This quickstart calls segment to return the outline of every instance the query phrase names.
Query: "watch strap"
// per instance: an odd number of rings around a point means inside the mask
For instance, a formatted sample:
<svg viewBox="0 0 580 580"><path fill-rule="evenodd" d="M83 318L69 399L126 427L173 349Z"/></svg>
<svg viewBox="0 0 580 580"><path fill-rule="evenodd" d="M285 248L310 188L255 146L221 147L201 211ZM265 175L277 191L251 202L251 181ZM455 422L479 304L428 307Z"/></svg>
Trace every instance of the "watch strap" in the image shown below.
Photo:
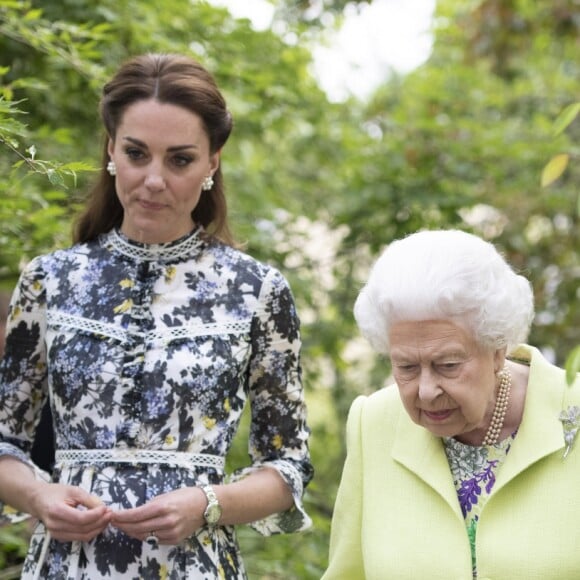
<svg viewBox="0 0 580 580"><path fill-rule="evenodd" d="M201 487L201 488L205 495L208 503L204 511L204 518L207 524L214 527L220 519L222 511L221 506L213 488L211 485L206 485Z"/></svg>

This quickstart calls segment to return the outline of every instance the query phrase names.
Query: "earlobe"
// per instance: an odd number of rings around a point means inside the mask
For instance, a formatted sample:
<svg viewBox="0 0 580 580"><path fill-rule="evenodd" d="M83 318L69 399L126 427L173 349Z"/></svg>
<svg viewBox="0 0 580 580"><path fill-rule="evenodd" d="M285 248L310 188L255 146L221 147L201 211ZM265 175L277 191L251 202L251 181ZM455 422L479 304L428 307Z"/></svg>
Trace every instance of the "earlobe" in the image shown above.
<svg viewBox="0 0 580 580"><path fill-rule="evenodd" d="M506 359L507 347L503 347L496 350L494 354L494 370L496 374L504 368Z"/></svg>
<svg viewBox="0 0 580 580"><path fill-rule="evenodd" d="M218 170L220 163L220 151L215 152L210 158L210 171L212 175Z"/></svg>

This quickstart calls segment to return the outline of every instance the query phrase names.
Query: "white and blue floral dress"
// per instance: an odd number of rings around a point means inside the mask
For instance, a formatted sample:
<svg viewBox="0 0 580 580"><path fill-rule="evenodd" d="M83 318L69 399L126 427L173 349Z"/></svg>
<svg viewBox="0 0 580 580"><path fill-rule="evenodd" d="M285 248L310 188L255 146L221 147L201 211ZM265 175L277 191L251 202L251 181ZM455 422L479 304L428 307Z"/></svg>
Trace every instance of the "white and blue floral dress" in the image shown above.
<svg viewBox="0 0 580 580"><path fill-rule="evenodd" d="M225 481L224 462L247 400L251 401L250 466L235 471L227 480L236 480L263 465L275 468L291 488L296 503L290 510L251 524L264 535L303 530L311 523L301 504L304 487L312 477L303 391L301 381L299 323L289 285L279 271L204 235L200 229L170 244L146 245L129 240L114 230L93 241L33 259L23 273L12 300L5 355L0 368L0 456L11 455L33 466L29 454L43 403L49 399L53 415L57 454L52 480L82 487L115 509L132 508L173 489ZM140 542L111 526L91 542L60 542L49 538L40 522L32 537L22 577L58 580L110 578L137 579L246 579L233 527L202 528L178 547Z"/></svg>

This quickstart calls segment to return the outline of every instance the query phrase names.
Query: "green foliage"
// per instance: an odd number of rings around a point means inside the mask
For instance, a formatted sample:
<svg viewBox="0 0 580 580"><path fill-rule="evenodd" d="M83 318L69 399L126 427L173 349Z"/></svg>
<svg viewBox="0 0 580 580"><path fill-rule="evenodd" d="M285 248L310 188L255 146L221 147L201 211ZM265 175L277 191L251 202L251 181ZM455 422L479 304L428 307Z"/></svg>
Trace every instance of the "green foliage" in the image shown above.
<svg viewBox="0 0 580 580"><path fill-rule="evenodd" d="M550 185L558 179L564 172L568 166L570 159L570 153L559 153L551 158L542 171L541 183L543 187ZM559 115L554 124L554 135L557 136L564 132L572 123L580 113L580 101L567 106ZM578 208L580 209L580 194Z"/></svg>
<svg viewBox="0 0 580 580"><path fill-rule="evenodd" d="M544 168L542 172L541 185L545 187L551 184L562 175L568 165L570 157L569 154L558 154L552 158Z"/></svg>
<svg viewBox="0 0 580 580"><path fill-rule="evenodd" d="M538 315L531 339L536 345L553 349L559 362L578 339L579 311L572 306L577 299L580 237L577 208L578 167L571 166L555 191L544 192L538 178L547 160L561 150L574 151L569 136L560 133L554 138L553 121L561 109L577 100L576 78L580 72L576 55L577 25L573 19L573 2L538 5L525 1L507 3L491 0L470 3L442 0L438 3L436 41L432 57L426 64L403 79L392 79L375 96L364 112L361 124L373 138L349 168L354 173L354 189L357 193L336 215L337 222L349 228L345 249L353 254L345 258L360 265L361 247L370 246L370 261L390 239L423 227L458 227L472 229L499 244L511 262L533 281ZM360 278L348 283L357 288Z"/></svg>
<svg viewBox="0 0 580 580"><path fill-rule="evenodd" d="M556 155L547 163L542 172L541 182L543 187L549 186L563 174L567 167L570 159L570 155L566 153L561 153ZM557 136L567 129L578 116L580 113L580 102L576 102L566 107L559 115L554 125L554 134ZM565 362L566 372L566 376L568 384L572 384L580 370L580 345L577 345L569 354ZM580 217L580 194L578 194L577 203L577 217Z"/></svg>
<svg viewBox="0 0 580 580"><path fill-rule="evenodd" d="M29 529L28 522L15 525L0 527L0 570L17 566L25 556L28 548ZM0 571L0 578L3 578L2 574ZM18 577L15 573L13 579Z"/></svg>
<svg viewBox="0 0 580 580"><path fill-rule="evenodd" d="M12 286L22 261L68 243L72 217L99 160L103 137L96 114L101 84L126 56L147 51L189 52L214 72L233 113L235 128L222 159L234 229L252 255L275 264L289 277L302 318L303 362L312 431L312 453L317 474L307 492L306 505L316 525L310 533L263 539L247 528L239 531L250 578L319 579L326 563L330 517L344 456L343 429L351 399L381 386L389 372L388 362L371 354L358 338L351 307L375 257L391 240L423 227L457 227L470 229L497 243L513 264L533 281L538 318L530 342L553 351L558 364L570 353L568 369L578 368L579 312L577 307L580 235L579 165L571 162L578 154L578 19L574 0L537 3L532 0L439 0L435 25L435 45L431 60L405 78L389 77L369 102L329 103L312 76L310 47L329 21L338 22L348 2L274 1L280 36L272 30L255 31L247 20L235 20L226 10L202 1L165 0L162 11L154 0L86 0L38 1L0 0L0 190L0 284ZM230 461L235 466L247 463L245 420ZM549 169L544 188L539 179L548 162L566 154Z"/></svg>
<svg viewBox="0 0 580 580"><path fill-rule="evenodd" d="M578 373L580 373L580 344L571 351L566 360L566 376L568 384L572 384L577 377Z"/></svg>
<svg viewBox="0 0 580 580"><path fill-rule="evenodd" d="M578 102L570 105L565 108L560 114L554 125L554 133L556 136L562 133L576 118L580 113L580 102Z"/></svg>
<svg viewBox="0 0 580 580"><path fill-rule="evenodd" d="M317 32L324 29L341 20L345 10L358 9L372 3L372 0L270 0L276 7L274 20L284 28L289 25L300 31L305 35L309 36L313 31Z"/></svg>
<svg viewBox="0 0 580 580"><path fill-rule="evenodd" d="M96 80L102 68L90 60L96 57L95 43L103 38L104 30L102 26L75 25L71 23L53 22L43 18L41 9L31 7L30 2L1 0L0 5L0 49L3 55L9 55L10 66L0 67L0 147L6 153L0 157L0 187L4 193L0 213L1 230L0 245L4 250L0 255L0 280L4 279L3 286L13 284L20 262L40 253L67 243L70 217L73 207L69 191L77 187L79 174L90 172L93 168L90 162L78 159L82 149L73 147L69 138L72 132L49 124L45 112L47 96L58 96L66 104L68 95L57 90L63 84L55 83L56 88L49 91L51 64L57 69L69 66L72 77ZM43 75L41 70L49 70L50 74ZM58 161L60 157L70 161Z"/></svg>

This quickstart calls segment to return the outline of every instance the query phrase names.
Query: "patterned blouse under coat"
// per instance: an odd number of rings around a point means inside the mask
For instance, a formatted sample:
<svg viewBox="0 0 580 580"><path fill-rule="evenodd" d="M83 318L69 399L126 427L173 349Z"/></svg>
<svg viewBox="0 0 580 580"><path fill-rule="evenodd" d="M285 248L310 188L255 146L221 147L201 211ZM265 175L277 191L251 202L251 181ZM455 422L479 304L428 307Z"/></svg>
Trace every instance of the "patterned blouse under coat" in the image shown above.
<svg viewBox="0 0 580 580"><path fill-rule="evenodd" d="M57 450L136 450L187 452L225 458L235 435L246 399L250 399L252 419L249 446L252 466L237 470L228 480L236 480L264 464L275 468L291 488L296 504L289 510L251 524L264 535L303 530L311 523L301 504L304 487L312 477L299 357L300 344L299 325L290 288L280 272L216 241L205 239L199 230L170 244L149 245L134 243L115 230L97 240L33 259L22 275L12 301L5 356L0 370L0 455L12 455L30 464L29 451L44 400L49 396L54 418ZM32 539L22 578L79 579L109 578L178 579L246 578L233 527L203 528L179 546L152 545L133 539L112 526L89 543L47 541L44 527L39 523ZM138 506L160 494L182 487L225 481L221 467L171 465L166 463L56 462L54 480L82 487L116 509Z"/></svg>

